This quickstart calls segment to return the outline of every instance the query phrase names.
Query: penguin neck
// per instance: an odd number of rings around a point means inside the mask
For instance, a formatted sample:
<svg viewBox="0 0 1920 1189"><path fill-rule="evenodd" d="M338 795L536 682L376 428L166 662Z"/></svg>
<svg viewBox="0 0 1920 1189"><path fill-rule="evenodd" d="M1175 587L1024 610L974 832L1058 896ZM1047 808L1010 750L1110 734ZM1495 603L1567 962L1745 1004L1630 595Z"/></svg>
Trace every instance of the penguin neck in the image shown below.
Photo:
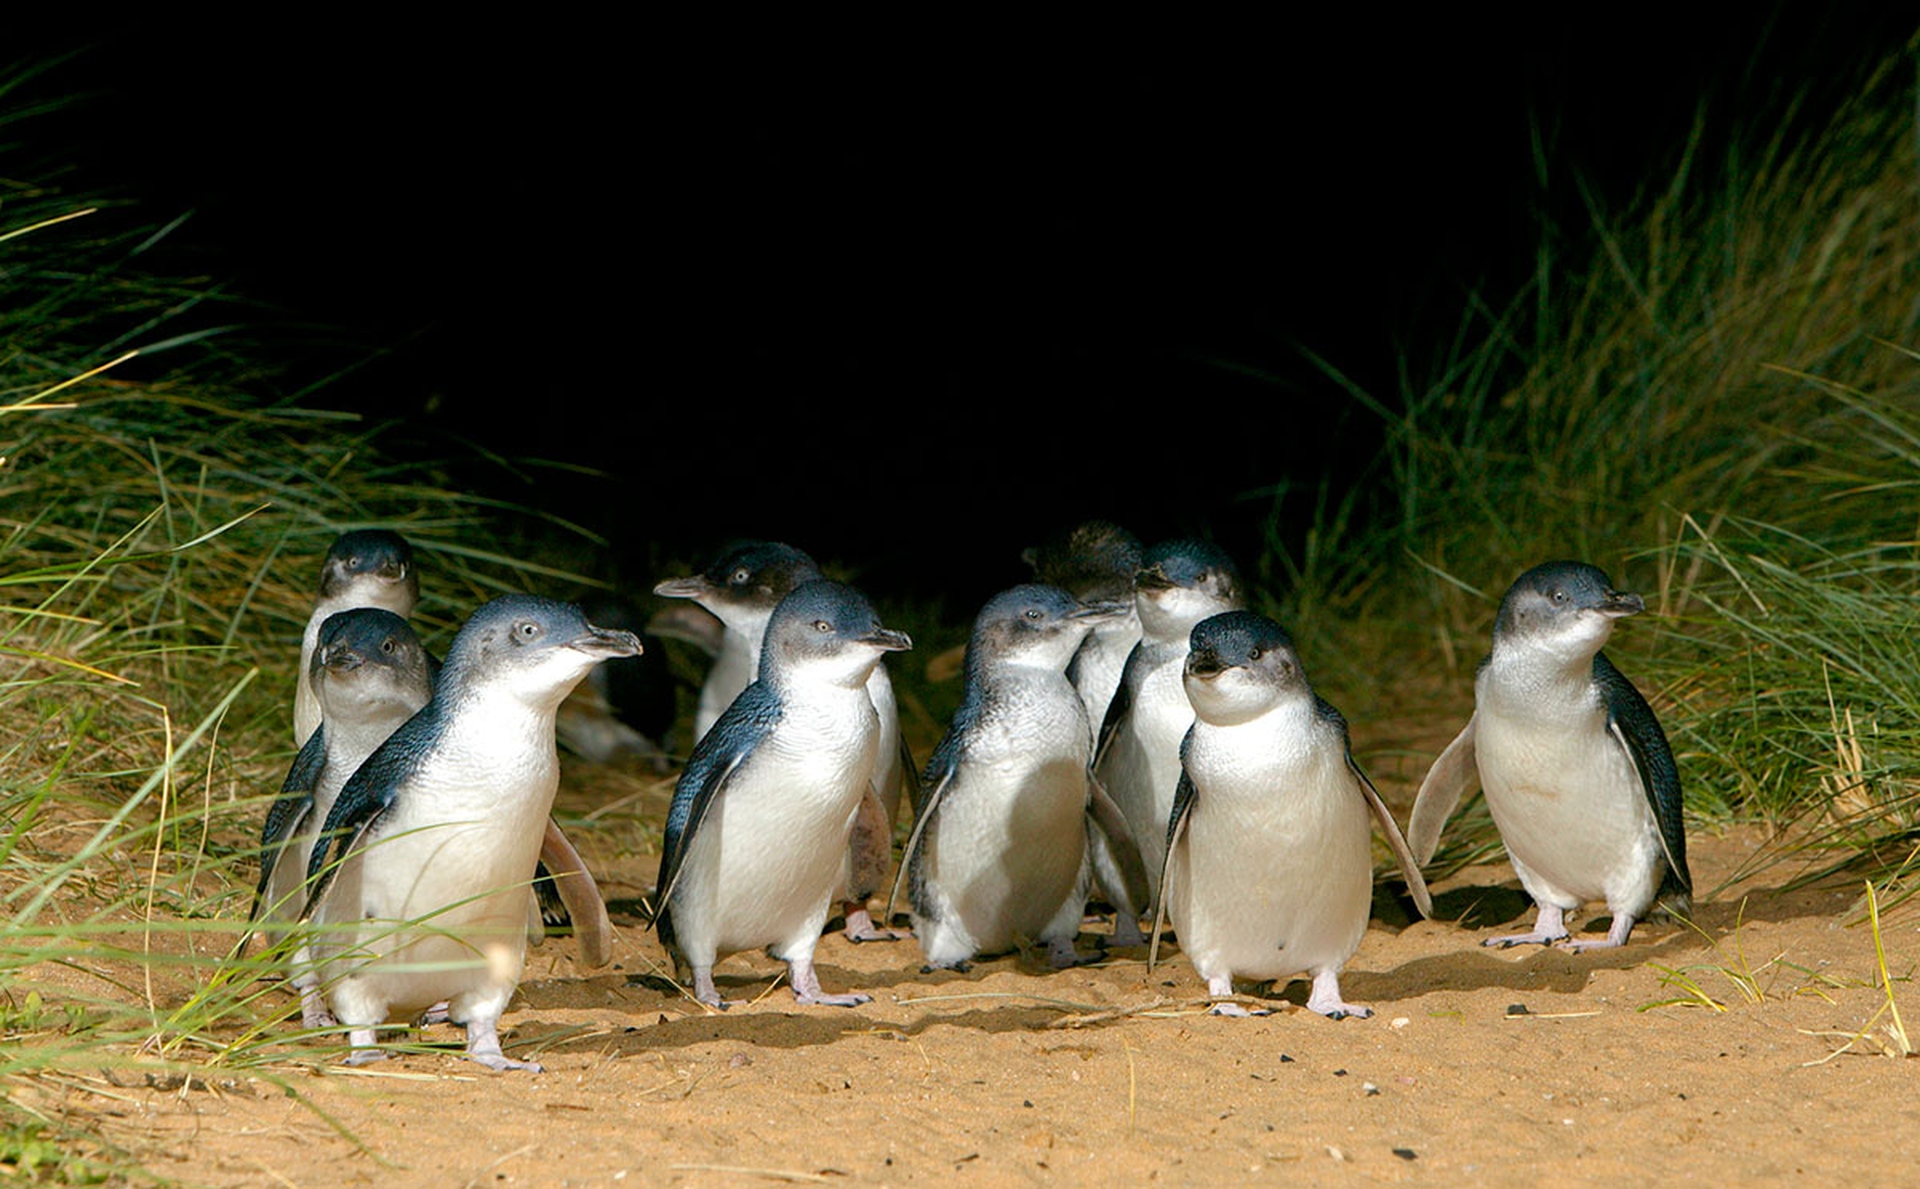
<svg viewBox="0 0 1920 1189"><path fill-rule="evenodd" d="M867 697L867 684L880 659L876 655L868 664L860 665L843 658L833 658L796 664L763 665L761 677L785 702L796 696L803 698Z"/></svg>
<svg viewBox="0 0 1920 1189"><path fill-rule="evenodd" d="M1599 644L1527 637L1516 640L1496 642L1479 683L1489 696L1497 697L1504 708L1511 710L1537 709L1591 701L1594 697L1592 677L1594 658L1600 650Z"/></svg>

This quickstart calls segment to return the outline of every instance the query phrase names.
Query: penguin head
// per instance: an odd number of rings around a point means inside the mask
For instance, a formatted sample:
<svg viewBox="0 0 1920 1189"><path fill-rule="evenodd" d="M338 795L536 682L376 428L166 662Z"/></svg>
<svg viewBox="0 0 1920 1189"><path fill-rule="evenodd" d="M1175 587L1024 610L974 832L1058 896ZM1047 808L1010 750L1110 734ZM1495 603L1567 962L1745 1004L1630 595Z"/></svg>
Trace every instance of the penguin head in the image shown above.
<svg viewBox="0 0 1920 1189"><path fill-rule="evenodd" d="M870 602L853 587L822 579L800 584L779 603L768 622L758 678L780 686L803 680L852 687L863 686L884 652L910 649L913 643L905 633L884 628Z"/></svg>
<svg viewBox="0 0 1920 1189"><path fill-rule="evenodd" d="M642 645L633 632L595 627L575 605L524 595L496 597L472 614L454 639L440 682L440 692L456 697L503 693L536 708L556 708L578 681L603 659L641 655Z"/></svg>
<svg viewBox="0 0 1920 1189"><path fill-rule="evenodd" d="M383 607L403 616L411 614L419 599L419 588L411 549L404 537L387 529L349 531L336 539L324 559L320 583L320 599L354 605Z"/></svg>
<svg viewBox="0 0 1920 1189"><path fill-rule="evenodd" d="M817 565L807 553L786 544L763 541L736 542L721 551L700 574L660 582L654 589L659 596L692 599L722 620L731 629L758 635L779 603L800 584L823 577Z"/></svg>
<svg viewBox="0 0 1920 1189"><path fill-rule="evenodd" d="M1083 605L1058 586L1030 584L1009 589L990 600L975 619L967 654L969 677L984 672L989 665L1010 664L1064 671L1089 632L1099 624L1124 617L1130 606L1117 600Z"/></svg>
<svg viewBox="0 0 1920 1189"><path fill-rule="evenodd" d="M411 626L401 617L382 608L362 607L334 613L322 622L309 673L326 718L365 716L400 705L415 711L432 695L427 654Z"/></svg>
<svg viewBox="0 0 1920 1189"><path fill-rule="evenodd" d="M1144 633L1155 640L1172 641L1182 640L1201 619L1240 607L1245 603L1241 579L1231 560L1217 547L1204 541L1183 539L1158 544L1147 551L1135 583L1137 605Z"/></svg>
<svg viewBox="0 0 1920 1189"><path fill-rule="evenodd" d="M1643 611L1646 605L1640 595L1615 591L1608 576L1595 566L1573 561L1554 561L1535 566L1519 576L1503 597L1493 631L1494 651L1522 647L1544 650L1572 663L1588 659L1606 643L1617 619Z"/></svg>
<svg viewBox="0 0 1920 1189"><path fill-rule="evenodd" d="M1135 577L1145 560L1141 542L1125 529L1106 521L1092 520L1081 524L1064 536L1024 551L1023 557L1034 570L1037 581L1059 587L1085 604L1133 598Z"/></svg>
<svg viewBox="0 0 1920 1189"><path fill-rule="evenodd" d="M1312 691L1288 634L1273 620L1245 611L1230 611L1204 619L1192 629L1183 678L1184 686L1198 718L1212 725L1227 726L1249 721L1289 698L1311 698Z"/></svg>

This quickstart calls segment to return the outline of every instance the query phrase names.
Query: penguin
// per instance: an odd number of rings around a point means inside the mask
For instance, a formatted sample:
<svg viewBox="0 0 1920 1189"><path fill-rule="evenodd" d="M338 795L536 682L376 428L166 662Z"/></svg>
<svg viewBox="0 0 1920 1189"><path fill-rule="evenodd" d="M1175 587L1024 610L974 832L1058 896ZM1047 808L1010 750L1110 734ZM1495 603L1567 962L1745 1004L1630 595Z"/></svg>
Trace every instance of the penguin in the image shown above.
<svg viewBox="0 0 1920 1189"><path fill-rule="evenodd" d="M630 757L652 773L664 775L670 766L664 746L676 718L675 683L664 650L641 630L640 619L630 602L618 595L610 594L583 601L582 610L597 625L634 631L642 639L643 653L638 657L612 660L595 667L562 704L556 723L560 745L569 752L596 763L608 764Z"/></svg>
<svg viewBox="0 0 1920 1189"><path fill-rule="evenodd" d="M1092 737L1084 703L1066 677L1066 668L1091 631L1126 615L1122 603L1082 605L1058 587L1031 583L1004 592L991 599L975 619L966 653L966 685L961 706L925 772L918 816L903 857L915 930L930 969L965 969L976 954L1005 952L1028 942L1043 942L1055 969L1097 959L1074 950L1091 877L1089 835L1104 819L1145 885L1124 817L1110 807L1089 779Z"/></svg>
<svg viewBox="0 0 1920 1189"><path fill-rule="evenodd" d="M1145 559L1140 540L1124 528L1102 520L1089 520L1075 527L1064 537L1027 550L1025 558L1034 569L1036 582L1058 586L1082 604L1120 602L1125 613L1092 629L1076 653L1066 673L1086 706L1091 725L1102 725L1128 658L1143 633L1135 604L1135 579Z"/></svg>
<svg viewBox="0 0 1920 1189"><path fill-rule="evenodd" d="M379 607L407 619L419 601L419 586L410 545L399 533L378 528L343 533L331 544L322 566L318 593L303 635L293 713L295 746L303 745L321 721L321 710L313 688L310 668L322 625L333 613L357 607Z"/></svg>
<svg viewBox="0 0 1920 1189"><path fill-rule="evenodd" d="M818 579L801 584L781 600L767 624L757 677L731 704L696 746L670 803L651 921L679 965L690 970L694 996L709 1007L724 1008L711 969L720 955L763 946L788 963L791 987L798 1003L850 1006L871 1000L866 994L827 995L821 988L811 959L837 887L844 878L849 837L864 806L878 808L871 777L878 762L881 726L866 684L884 653L912 648L909 636L883 627L867 598L847 585Z"/></svg>
<svg viewBox="0 0 1920 1189"><path fill-rule="evenodd" d="M600 661L639 654L641 643L632 633L595 627L572 605L524 595L496 597L471 615L454 639L432 700L384 741L347 781L328 814L308 867L309 893L301 919L313 926L310 942L330 1010L349 1031L355 1065L385 1056L373 1046L377 1027L447 1000L450 1019L466 1027L466 1057L495 1071L541 1067L503 1056L496 1027L523 971L534 876L559 778L554 715L568 692Z"/></svg>
<svg viewBox="0 0 1920 1189"><path fill-rule="evenodd" d="M1645 610L1641 595L1618 592L1602 569L1577 561L1552 561L1523 572L1503 596L1493 630L1491 652L1476 672L1474 712L1465 727L1434 762L1418 793L1408 829L1413 852L1423 864L1431 859L1446 820L1476 776L1517 876L1538 909L1532 932L1486 939L1485 946L1565 943L1573 951L1622 946L1657 901L1682 914L1690 911L1692 882L1687 860L1680 779L1668 741L1646 700L1601 651L1619 619ZM1606 939L1570 941L1564 914L1603 899L1613 917Z"/></svg>
<svg viewBox="0 0 1920 1189"><path fill-rule="evenodd" d="M1039 582L1060 587L1082 604L1119 602L1125 610L1115 619L1093 627L1067 667L1067 676L1086 705L1090 724L1097 729L1104 721L1131 653L1143 635L1135 602L1135 579L1145 559L1140 541L1127 530L1104 520L1085 521L1060 538L1030 549L1023 554ZM1124 947L1146 944L1138 923L1139 909L1147 906L1107 845L1110 836L1102 832L1092 835L1095 886L1115 911L1111 945ZM1139 851L1129 834L1126 844Z"/></svg>
<svg viewBox="0 0 1920 1189"><path fill-rule="evenodd" d="M1303 974L1313 978L1307 1008L1330 1018L1367 1017L1372 1011L1342 999L1337 976L1366 933L1373 888L1369 812L1392 848L1421 915L1432 915L1429 892L1400 830L1371 782L1352 757L1347 723L1336 709L1313 692L1287 632L1271 620L1243 610L1208 617L1192 629L1181 678L1196 717L1181 746L1181 768L1169 830L1150 966L1156 959L1161 913L1172 919L1181 946L1216 999L1233 995L1233 978L1284 979ZM1251 1014L1235 1003L1219 1002L1214 1014L1242 1016Z"/></svg>
<svg viewBox="0 0 1920 1189"><path fill-rule="evenodd" d="M396 614L373 606L332 613L320 626L308 676L323 718L295 759L277 799L270 808L262 833L262 867L251 914L255 927L274 945L296 918L303 902L302 889L315 837L347 779L388 736L428 702L432 692L427 653L407 621ZM318 978L303 947L290 961L291 981L301 996L303 1026L317 1029L335 1024L318 989Z"/></svg>
<svg viewBox="0 0 1920 1189"><path fill-rule="evenodd" d="M695 724L696 743L757 674L768 621L780 601L799 585L823 577L812 557L797 548L777 542L749 541L727 546L699 575L663 581L654 587L657 596L692 599L723 622L724 628L715 662L702 689ZM897 700L884 662L874 666L867 687L881 725L880 753L874 776L881 814L863 819L852 840L846 884L840 894L845 936L855 942L899 940L899 935L875 925L866 902L884 880L891 858L893 822L897 819L903 782L911 779L916 767L900 730Z"/></svg>
<svg viewBox="0 0 1920 1189"><path fill-rule="evenodd" d="M1095 774L1127 819L1148 874L1150 897L1159 898L1159 877L1166 851L1168 826L1180 770L1179 748L1195 714L1181 682L1192 627L1207 617L1245 606L1242 580L1232 562L1217 546L1186 538L1151 547L1136 578L1136 605L1143 636L1130 655L1101 729Z"/></svg>

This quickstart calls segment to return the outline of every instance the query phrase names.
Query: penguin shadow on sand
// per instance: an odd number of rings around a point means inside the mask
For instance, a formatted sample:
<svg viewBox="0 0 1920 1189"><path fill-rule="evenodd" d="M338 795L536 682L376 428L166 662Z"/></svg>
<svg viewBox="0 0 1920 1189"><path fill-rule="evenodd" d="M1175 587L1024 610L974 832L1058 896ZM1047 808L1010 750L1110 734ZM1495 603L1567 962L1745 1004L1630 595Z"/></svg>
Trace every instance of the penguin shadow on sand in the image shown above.
<svg viewBox="0 0 1920 1189"><path fill-rule="evenodd" d="M1460 992L1497 988L1528 992L1578 993L1585 990L1593 970L1631 970L1654 960L1670 964L1683 955L1707 948L1707 941L1685 922L1660 920L1636 933L1631 944L1617 949L1570 953L1557 947L1519 946L1503 949L1482 947L1480 941L1487 930L1532 917L1534 903L1515 880L1499 884L1476 884L1433 892L1433 926L1450 930L1458 940L1457 948L1407 961L1390 970L1370 971L1349 967L1343 975L1343 985L1350 980L1356 999L1375 1005L1412 1000L1435 990ZM1388 889L1375 887L1374 921L1392 926L1405 911ZM1604 936L1612 920L1603 910L1570 920L1573 936ZM1695 923L1712 934L1713 929L1701 919L1716 920L1723 905L1695 905ZM1305 984L1297 984L1281 998L1304 1002Z"/></svg>

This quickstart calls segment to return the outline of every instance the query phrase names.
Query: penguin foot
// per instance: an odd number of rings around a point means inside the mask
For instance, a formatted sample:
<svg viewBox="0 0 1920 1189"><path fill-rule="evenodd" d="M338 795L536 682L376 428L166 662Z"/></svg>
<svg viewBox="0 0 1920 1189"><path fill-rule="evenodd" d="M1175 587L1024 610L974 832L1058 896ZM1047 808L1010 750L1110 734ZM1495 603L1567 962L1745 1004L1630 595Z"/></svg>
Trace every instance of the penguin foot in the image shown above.
<svg viewBox="0 0 1920 1189"><path fill-rule="evenodd" d="M1216 1016L1232 1018L1251 1018L1257 1016L1267 1016L1272 1014L1271 1009L1249 1009L1237 1003L1229 1002L1221 1002L1211 1005L1208 1014Z"/></svg>
<svg viewBox="0 0 1920 1189"><path fill-rule="evenodd" d="M1363 1019L1370 1018L1373 1013L1370 1008L1345 1002L1340 995L1336 971L1320 971L1314 976L1311 992L1306 1004L1307 1008L1330 1019L1338 1020L1350 1017Z"/></svg>
<svg viewBox="0 0 1920 1189"><path fill-rule="evenodd" d="M871 996L863 993L852 993L840 995L827 995L823 993L811 961L807 959L789 959L789 977L796 1001L802 1005L818 1005L851 1007L871 1002Z"/></svg>
<svg viewBox="0 0 1920 1189"><path fill-rule="evenodd" d="M965 960L956 960L951 962L932 962L925 964L921 967L920 974L930 974L945 971L949 971L962 974L971 973L974 964Z"/></svg>
<svg viewBox="0 0 1920 1189"><path fill-rule="evenodd" d="M449 1023L450 1017L448 1001L441 1001L428 1009L420 1018L420 1023L423 1027L438 1024Z"/></svg>
<svg viewBox="0 0 1920 1189"><path fill-rule="evenodd" d="M303 1027L309 1030L328 1029L338 1027L338 1021L332 1014L326 1004L325 999L317 987L304 987L300 987Z"/></svg>
<svg viewBox="0 0 1920 1189"><path fill-rule="evenodd" d="M708 1007L723 1011L727 1010L732 1004L728 1001L723 1000L714 984L710 967L693 969L693 997L699 1002Z"/></svg>
<svg viewBox="0 0 1920 1189"><path fill-rule="evenodd" d="M910 935L889 929L882 929L875 924L870 912L862 907L847 912L843 936L851 943L880 942L891 942L905 939Z"/></svg>
<svg viewBox="0 0 1920 1189"><path fill-rule="evenodd" d="M1110 937L1106 939L1105 944L1112 947L1136 947L1148 945L1148 940L1141 930L1137 921L1124 914L1115 916L1113 931Z"/></svg>
<svg viewBox="0 0 1920 1189"><path fill-rule="evenodd" d="M538 1062L522 1061L506 1057L503 1053L497 1032L496 1022L490 1019L475 1019L467 1023L467 1049L464 1057L495 1072L521 1070L537 1073L545 1071Z"/></svg>
<svg viewBox="0 0 1920 1189"><path fill-rule="evenodd" d="M1564 922L1564 910L1551 904L1539 904L1534 928L1530 933L1489 938L1481 942L1482 947L1495 948L1509 948L1520 945L1536 944L1544 946L1552 945L1568 938L1569 934Z"/></svg>
<svg viewBox="0 0 1920 1189"><path fill-rule="evenodd" d="M1583 952L1591 950L1617 948L1625 946L1637 919L1626 913L1616 913L1613 917L1608 934L1604 939L1591 939L1567 940L1562 948L1569 952Z"/></svg>
<svg viewBox="0 0 1920 1189"><path fill-rule="evenodd" d="M1086 953L1076 950L1073 938L1060 938L1048 942L1048 962L1052 968L1058 970L1097 963L1105 958L1105 953Z"/></svg>
<svg viewBox="0 0 1920 1189"><path fill-rule="evenodd" d="M1570 935L1565 932L1554 934L1544 934L1537 931L1525 934L1502 936L1485 939L1480 943L1483 948L1496 948L1503 949L1526 945L1550 946L1558 942L1567 940Z"/></svg>
<svg viewBox="0 0 1920 1189"><path fill-rule="evenodd" d="M357 1067L389 1059L389 1053L376 1048L355 1048L343 1063L348 1066Z"/></svg>

